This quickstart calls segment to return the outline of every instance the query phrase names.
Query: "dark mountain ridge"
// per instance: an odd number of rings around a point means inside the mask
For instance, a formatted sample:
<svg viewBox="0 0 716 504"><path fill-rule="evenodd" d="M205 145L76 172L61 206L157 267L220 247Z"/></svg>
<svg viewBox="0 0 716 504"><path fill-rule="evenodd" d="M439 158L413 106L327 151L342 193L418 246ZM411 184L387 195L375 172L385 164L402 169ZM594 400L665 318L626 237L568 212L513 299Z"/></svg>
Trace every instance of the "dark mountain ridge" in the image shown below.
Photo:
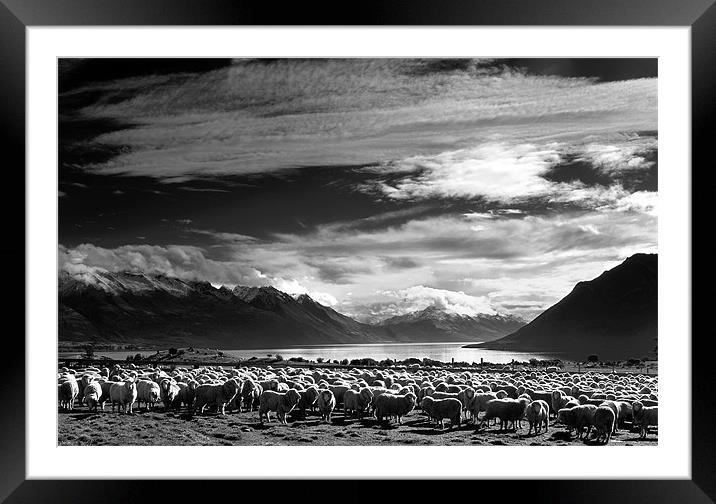
<svg viewBox="0 0 716 504"><path fill-rule="evenodd" d="M319 303L306 294L294 297L273 287L214 287L209 282L188 281L166 276L126 272L91 271L78 278L65 272L59 273L59 341L139 344L162 348L169 346L203 346L222 349L269 348L297 345L456 341L470 341L506 334L515 328L512 318L501 330L500 320L463 319L459 315L432 313L432 317L425 317L411 322L395 320L381 325L364 324Z"/></svg>
<svg viewBox="0 0 716 504"><path fill-rule="evenodd" d="M493 341L469 346L479 348L533 352L564 352L586 360L588 354L596 354L602 359L625 359L631 357L655 356L657 344L658 314L658 254L635 254L610 270L606 271L593 280L579 282L568 295L523 327L504 337Z"/></svg>

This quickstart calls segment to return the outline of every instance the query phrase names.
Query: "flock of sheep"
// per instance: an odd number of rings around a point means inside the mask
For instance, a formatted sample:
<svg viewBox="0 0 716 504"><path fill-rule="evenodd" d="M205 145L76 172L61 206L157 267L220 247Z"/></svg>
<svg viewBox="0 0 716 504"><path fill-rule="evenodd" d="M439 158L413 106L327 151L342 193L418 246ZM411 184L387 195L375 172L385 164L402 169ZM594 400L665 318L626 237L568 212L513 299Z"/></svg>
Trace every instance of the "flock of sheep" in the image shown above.
<svg viewBox="0 0 716 504"><path fill-rule="evenodd" d="M60 369L58 375L58 398L61 409L73 410L76 400L94 412L110 401L113 410L132 413L134 404L151 409L161 403L165 411L179 412L183 407L191 415L202 414L208 406L223 415L228 411L258 411L259 422L270 422L272 412L281 423L287 423L289 413L295 418L304 418L309 413L317 413L323 421L330 422L334 411L342 409L345 416L360 417L370 415L380 422L401 421L417 407L443 430L445 420L450 420L450 428L469 422L480 429L499 419L499 429L521 429L523 420L529 425L528 435L549 429L550 419L585 438L592 433L598 442L608 443L613 433L628 424L645 438L650 428L658 425L658 379L654 376L591 373L573 374L553 371L487 372L454 372L444 369L412 367L396 369L372 370L355 368L344 370L257 367L230 369L220 367L176 368L168 373L159 369L115 365L111 368Z"/></svg>

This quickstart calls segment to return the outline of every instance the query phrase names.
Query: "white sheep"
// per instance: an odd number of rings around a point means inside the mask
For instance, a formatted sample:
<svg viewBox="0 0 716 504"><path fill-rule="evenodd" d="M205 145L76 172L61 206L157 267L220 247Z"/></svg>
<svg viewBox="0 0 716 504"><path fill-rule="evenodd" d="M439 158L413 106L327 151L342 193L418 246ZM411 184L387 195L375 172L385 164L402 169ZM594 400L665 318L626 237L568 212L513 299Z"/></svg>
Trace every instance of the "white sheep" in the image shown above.
<svg viewBox="0 0 716 504"><path fill-rule="evenodd" d="M115 382L110 385L110 400L112 403L112 411L115 412L115 405L121 406L126 414L132 414L132 407L137 398L137 390L136 383L131 379L124 382Z"/></svg>
<svg viewBox="0 0 716 504"><path fill-rule="evenodd" d="M192 409L193 416L198 409L201 415L206 405L214 405L221 414L225 416L225 407L233 398L238 392L239 386L236 380L232 378L221 384L202 384L195 388L195 402Z"/></svg>
<svg viewBox="0 0 716 504"><path fill-rule="evenodd" d="M300 399L300 393L295 389L290 389L285 392L279 392L271 390L266 390L259 396L259 419L262 424L264 415L269 423L271 412L276 412L278 418L281 423L287 424L286 416L296 407Z"/></svg>
<svg viewBox="0 0 716 504"><path fill-rule="evenodd" d="M85 403L90 411L94 410L96 413L100 398L102 395L102 388L99 382L95 381L92 381L85 386L84 391L84 395L83 399ZM103 403L102 408L103 410Z"/></svg>
<svg viewBox="0 0 716 504"><path fill-rule="evenodd" d="M403 395L396 395L385 393L379 396L375 402L375 415L379 422L386 418L395 417L400 425L402 418L414 409L416 402L416 397L414 393L410 392Z"/></svg>
<svg viewBox="0 0 716 504"><path fill-rule="evenodd" d="M137 403L139 408L142 402L144 402L147 410L151 409L155 403L159 401L161 396L160 385L154 381L150 380L137 380Z"/></svg>
<svg viewBox="0 0 716 504"><path fill-rule="evenodd" d="M585 427L587 428L587 437L592 429L594 414L597 408L597 407L588 403L587 405L580 405L569 408L559 409L557 421L568 426L569 430L573 429L577 430L578 438L581 438Z"/></svg>
<svg viewBox="0 0 716 504"><path fill-rule="evenodd" d="M344 412L346 416L350 413L353 417L357 414L361 418L366 409L368 408L373 398L373 392L368 388L363 386L359 391L349 390L344 393Z"/></svg>
<svg viewBox="0 0 716 504"><path fill-rule="evenodd" d="M79 391L78 385L74 377L68 374L63 377L58 385L58 399L60 406L67 410L72 410L74 407L74 402L77 398Z"/></svg>
<svg viewBox="0 0 716 504"><path fill-rule="evenodd" d="M632 403L633 421L634 426L639 427L640 438L645 438L648 432L648 426L658 426L658 406L644 406L642 401L636 401Z"/></svg>
<svg viewBox="0 0 716 504"><path fill-rule="evenodd" d="M483 418L483 423L497 417L500 421L500 430L508 428L510 421L516 429L517 423L523 418L530 401L524 398L516 399L504 398L502 399L494 399L487 402L485 414Z"/></svg>
<svg viewBox="0 0 716 504"><path fill-rule="evenodd" d="M611 407L605 405L603 406L598 406L594 414L593 424L596 434L596 439L598 442L602 438L604 441L604 445L608 443L614 430L614 426L616 422L616 415L614 411Z"/></svg>

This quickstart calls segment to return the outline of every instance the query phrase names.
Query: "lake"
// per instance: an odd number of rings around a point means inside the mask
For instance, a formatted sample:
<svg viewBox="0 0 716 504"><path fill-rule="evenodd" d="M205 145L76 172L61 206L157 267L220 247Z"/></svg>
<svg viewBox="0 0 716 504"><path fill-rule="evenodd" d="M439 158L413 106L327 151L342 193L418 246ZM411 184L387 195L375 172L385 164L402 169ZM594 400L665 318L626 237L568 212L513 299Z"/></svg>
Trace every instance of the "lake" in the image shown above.
<svg viewBox="0 0 716 504"><path fill-rule="evenodd" d="M225 354L245 359L253 356L265 357L269 354L280 354L285 360L294 357L302 357L312 360L319 358L342 361L343 359L372 358L379 361L386 359L403 360L411 357L420 359L427 358L449 363L453 359L457 362L479 363L481 358L490 363L508 363L512 361L527 361L531 358L544 359L566 358L560 353L540 353L518 352L472 348L461 348L466 342L440 343L400 343L378 344L324 345L318 345L271 349L233 350L222 350ZM145 356L151 355L146 351L96 351L97 355L123 360L129 355L140 353ZM80 357L81 353L63 352L60 357Z"/></svg>

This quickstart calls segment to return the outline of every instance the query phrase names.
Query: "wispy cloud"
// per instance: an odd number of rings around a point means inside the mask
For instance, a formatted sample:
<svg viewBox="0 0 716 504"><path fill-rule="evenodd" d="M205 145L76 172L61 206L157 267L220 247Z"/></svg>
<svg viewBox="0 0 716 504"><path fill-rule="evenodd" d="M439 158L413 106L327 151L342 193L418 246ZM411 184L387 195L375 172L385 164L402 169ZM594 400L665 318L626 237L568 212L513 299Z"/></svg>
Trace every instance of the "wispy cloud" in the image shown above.
<svg viewBox="0 0 716 504"><path fill-rule="evenodd" d="M517 137L529 142L591 134L656 128L656 78L596 84L592 79L528 75L510 70L500 73L484 73L474 64L448 72L414 72L416 63L409 60L333 60L317 61L287 60L261 63L240 61L232 67L178 79L143 77L90 86L79 91L134 89L131 99L100 101L80 111L87 118L110 118L131 123L137 126L103 134L94 140L106 146L122 146L121 154L104 163L84 167L98 173L138 175L179 182L193 178L269 172L286 168L322 165L370 164L389 159L402 159L417 155L434 155L446 151L445 147L470 148L495 136L509 139Z"/></svg>

